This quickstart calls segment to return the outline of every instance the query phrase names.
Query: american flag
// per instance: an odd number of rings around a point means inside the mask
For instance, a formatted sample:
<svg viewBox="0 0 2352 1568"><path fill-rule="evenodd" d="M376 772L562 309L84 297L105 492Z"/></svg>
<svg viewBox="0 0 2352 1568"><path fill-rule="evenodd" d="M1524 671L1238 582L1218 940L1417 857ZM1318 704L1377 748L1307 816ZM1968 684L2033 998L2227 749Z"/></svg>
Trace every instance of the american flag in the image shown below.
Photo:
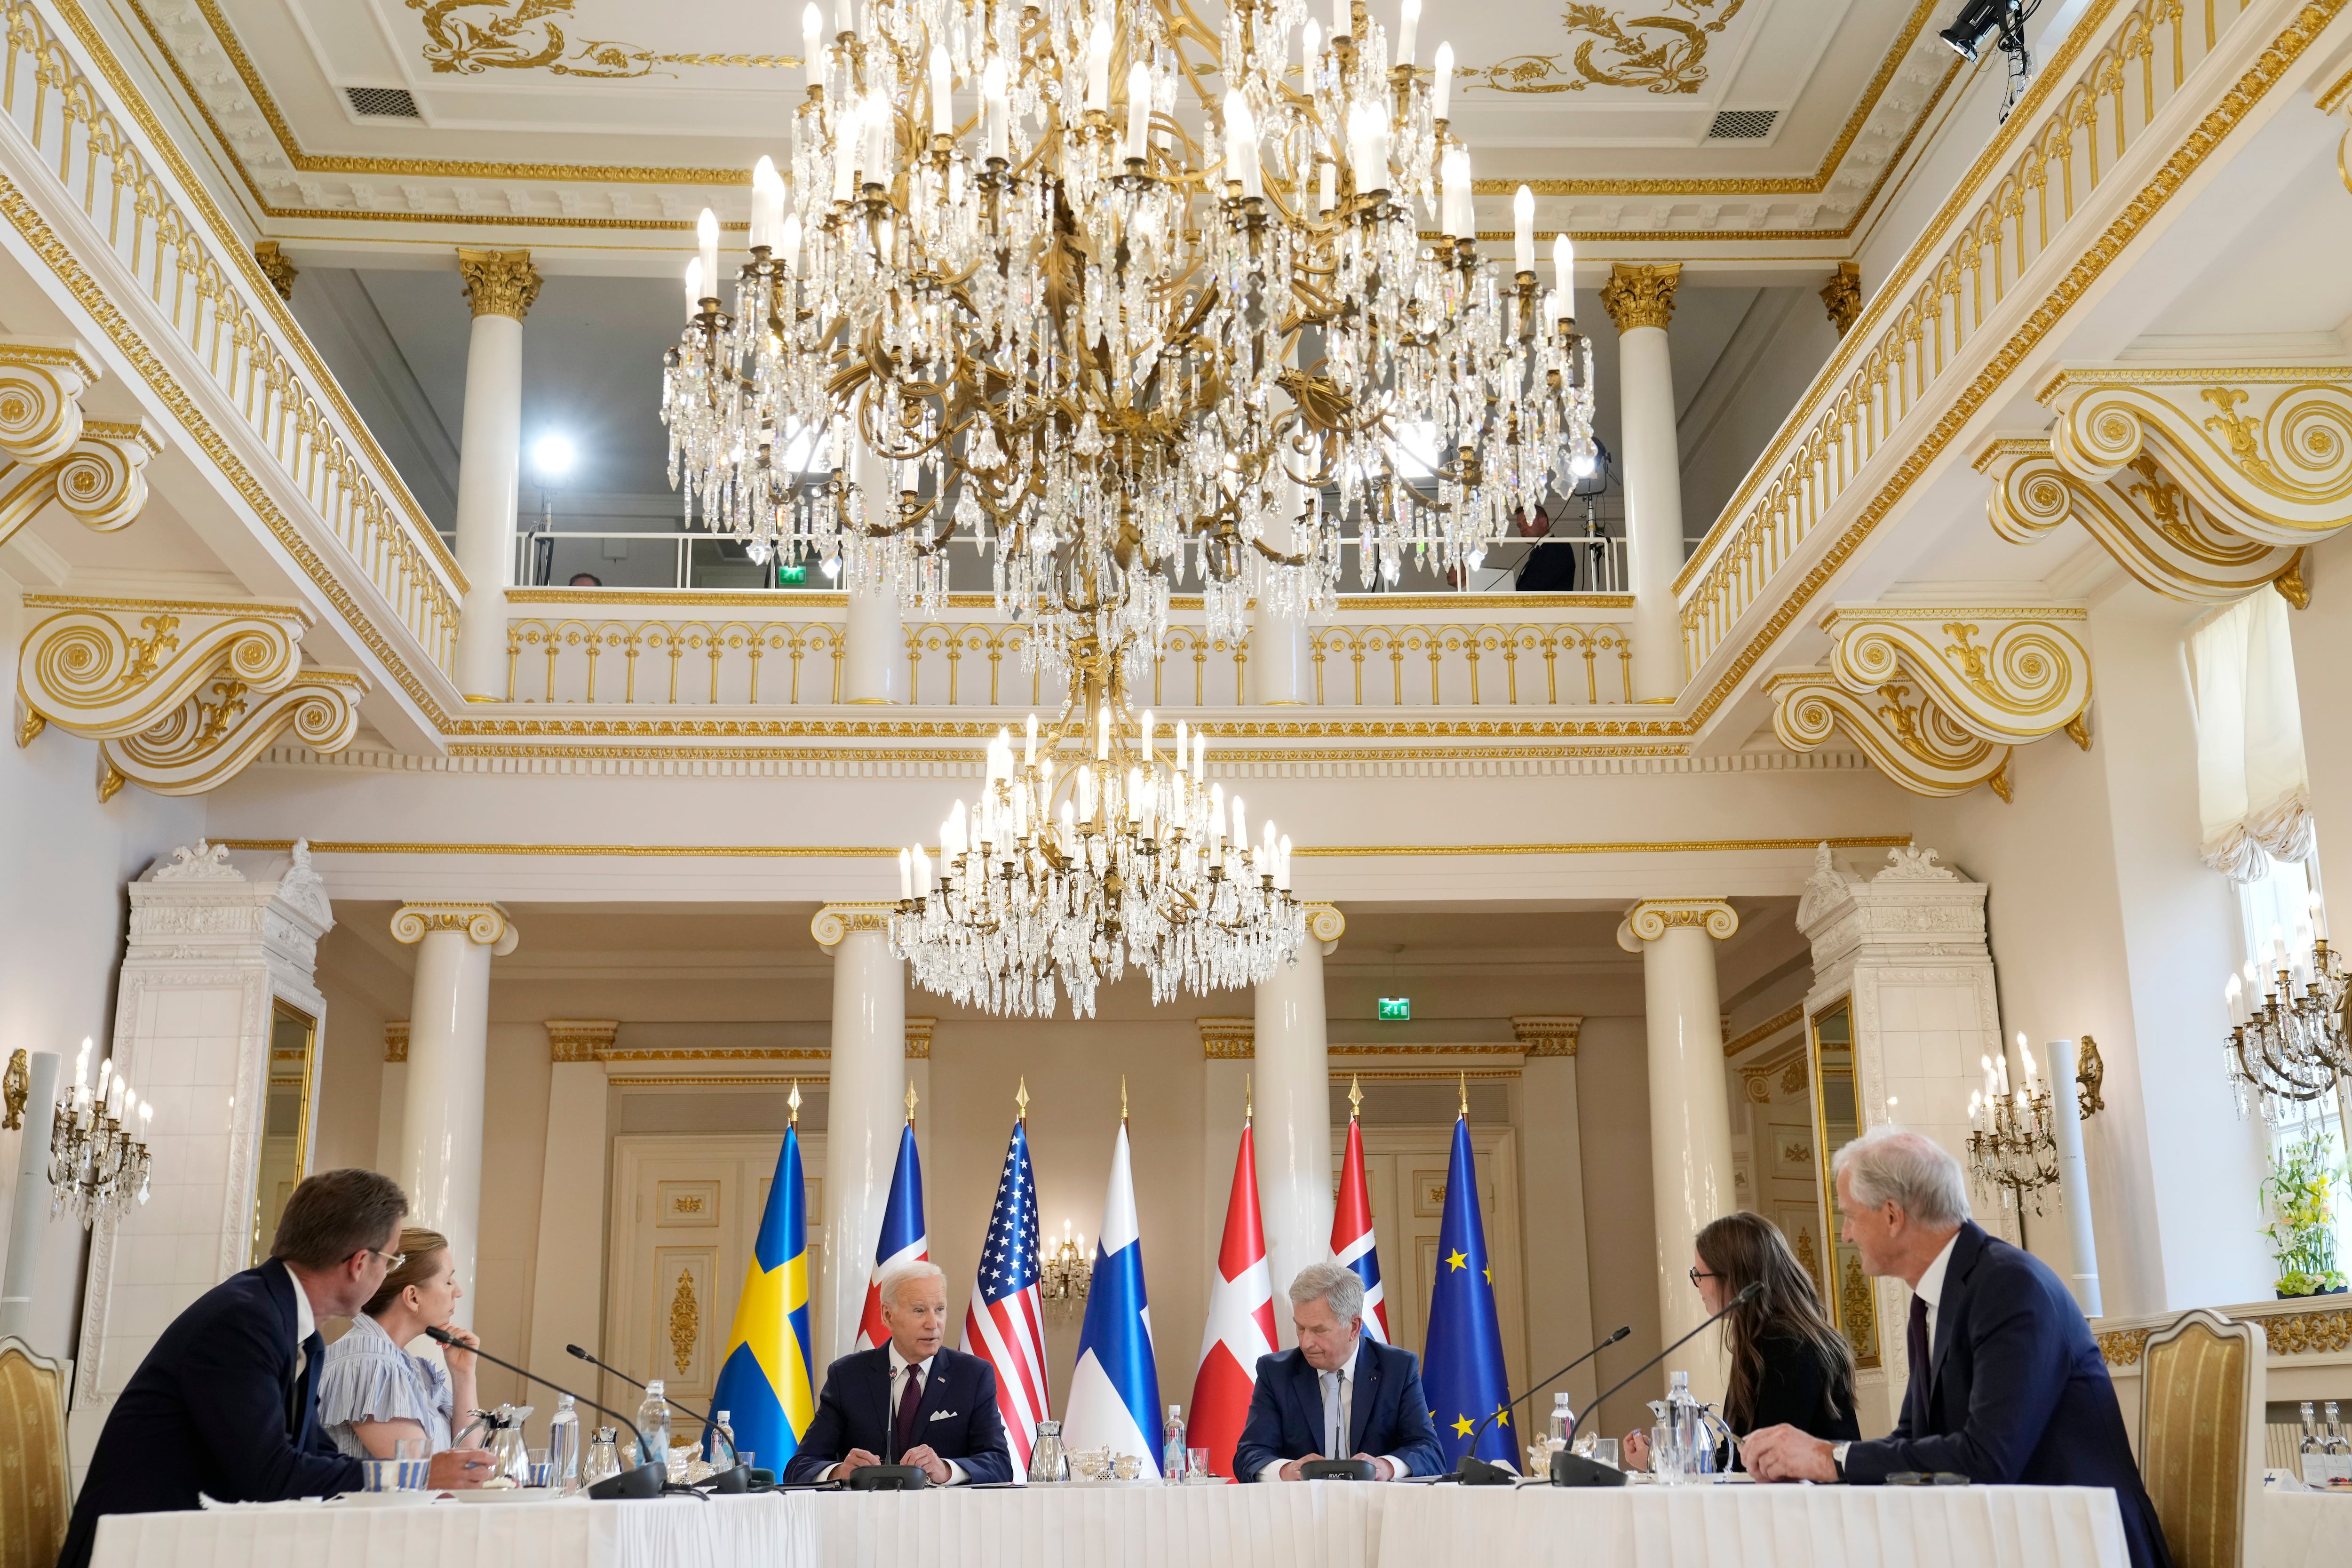
<svg viewBox="0 0 2352 1568"><path fill-rule="evenodd" d="M995 1368L998 1401L1017 1477L1025 1477L1037 1421L1045 1417L1049 1401L1039 1281L1041 1268L1037 1202L1024 1121L1015 1121L964 1323L961 1350L989 1361Z"/></svg>

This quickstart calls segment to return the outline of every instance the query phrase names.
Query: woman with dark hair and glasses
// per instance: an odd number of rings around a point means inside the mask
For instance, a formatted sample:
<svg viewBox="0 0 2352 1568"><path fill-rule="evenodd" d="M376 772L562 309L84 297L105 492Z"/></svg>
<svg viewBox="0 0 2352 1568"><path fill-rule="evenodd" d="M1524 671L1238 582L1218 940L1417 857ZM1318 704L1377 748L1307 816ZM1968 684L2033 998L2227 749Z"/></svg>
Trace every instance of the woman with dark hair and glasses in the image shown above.
<svg viewBox="0 0 2352 1568"><path fill-rule="evenodd" d="M1733 1433L1741 1434L1785 1424L1831 1442L1859 1439L1853 1398L1854 1367L1850 1345L1825 1312L1811 1276L1800 1264L1779 1228L1759 1215L1743 1212L1719 1217L1698 1232L1690 1279L1710 1315L1756 1281L1765 1288L1756 1299L1724 1320L1723 1330L1731 1371L1721 1413ZM1625 1438L1624 1454L1632 1468L1647 1468L1647 1434L1636 1431Z"/></svg>

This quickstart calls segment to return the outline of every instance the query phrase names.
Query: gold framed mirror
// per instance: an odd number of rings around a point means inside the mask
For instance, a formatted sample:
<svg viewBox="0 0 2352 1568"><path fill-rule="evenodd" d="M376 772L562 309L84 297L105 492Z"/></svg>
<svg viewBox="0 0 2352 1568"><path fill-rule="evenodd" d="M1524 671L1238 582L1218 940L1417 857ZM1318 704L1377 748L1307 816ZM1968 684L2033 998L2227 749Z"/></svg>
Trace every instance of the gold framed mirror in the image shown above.
<svg viewBox="0 0 2352 1568"><path fill-rule="evenodd" d="M1828 1298L1834 1320L1852 1345L1858 1368L1874 1368L1883 1364L1874 1292L1862 1267L1858 1251L1843 1238L1842 1217L1837 1208L1831 1163L1836 1151L1859 1135L1863 1129L1855 1072L1851 997L1843 997L1810 1017L1809 1027L1815 1090L1815 1126L1825 1236L1831 1237L1833 1284Z"/></svg>
<svg viewBox="0 0 2352 1568"><path fill-rule="evenodd" d="M315 1018L283 998L274 997L250 1254L254 1265L266 1260L284 1204L307 1173L311 1087L318 1030Z"/></svg>

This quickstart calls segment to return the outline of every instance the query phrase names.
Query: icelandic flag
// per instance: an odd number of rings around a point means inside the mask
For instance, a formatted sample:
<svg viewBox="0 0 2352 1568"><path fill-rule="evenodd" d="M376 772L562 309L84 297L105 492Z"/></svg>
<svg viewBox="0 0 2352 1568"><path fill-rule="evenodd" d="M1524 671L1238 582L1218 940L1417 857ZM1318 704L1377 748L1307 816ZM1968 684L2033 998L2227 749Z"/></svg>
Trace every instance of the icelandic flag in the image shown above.
<svg viewBox="0 0 2352 1568"><path fill-rule="evenodd" d="M964 1321L961 1350L989 1361L995 1369L998 1403L1017 1479L1026 1479L1037 1421L1047 1417L1048 1392L1040 1284L1041 1262L1036 1196L1024 1121L1015 1121Z"/></svg>
<svg viewBox="0 0 2352 1568"><path fill-rule="evenodd" d="M1194 1388L1188 1443L1209 1450L1212 1474L1232 1477L1234 1450L1247 1421L1258 1359L1277 1350L1270 1270L1255 1181L1253 1132L1246 1121L1241 1138Z"/></svg>
<svg viewBox="0 0 2352 1568"><path fill-rule="evenodd" d="M739 1452L750 1454L760 1467L781 1474L814 1417L804 1178L795 1129L787 1129L710 1404L729 1412Z"/></svg>
<svg viewBox="0 0 2352 1568"><path fill-rule="evenodd" d="M1456 1465L1486 1416L1502 1412L1477 1435L1476 1457L1518 1469L1517 1441L1507 1406L1509 1397L1491 1269L1477 1200L1477 1181L1466 1113L1456 1118L1425 1340L1423 1384L1448 1466Z"/></svg>
<svg viewBox="0 0 2352 1568"><path fill-rule="evenodd" d="M1358 1120L1351 1112L1330 1244L1334 1259L1353 1270L1363 1282L1363 1331L1381 1343L1391 1342L1386 1314Z"/></svg>
<svg viewBox="0 0 2352 1568"><path fill-rule="evenodd" d="M1131 1163L1126 1121L1118 1129L1098 1243L1064 1424L1065 1451L1097 1448L1138 1456L1152 1475L1161 1473L1161 1412L1131 1175Z"/></svg>
<svg viewBox="0 0 2352 1568"><path fill-rule="evenodd" d="M876 1256L854 1349L861 1351L875 1348L888 1341L889 1333L882 1320L878 1284L883 1272L898 1263L928 1259L928 1247L919 1156L911 1114L904 1129L877 1246Z"/></svg>

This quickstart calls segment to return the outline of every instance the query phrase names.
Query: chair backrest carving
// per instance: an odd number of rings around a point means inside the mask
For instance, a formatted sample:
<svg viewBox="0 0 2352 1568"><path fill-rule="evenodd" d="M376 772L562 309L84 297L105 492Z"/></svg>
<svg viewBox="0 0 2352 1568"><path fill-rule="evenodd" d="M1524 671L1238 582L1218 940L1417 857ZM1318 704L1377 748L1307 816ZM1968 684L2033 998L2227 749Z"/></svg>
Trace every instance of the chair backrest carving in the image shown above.
<svg viewBox="0 0 2352 1568"><path fill-rule="evenodd" d="M64 1363L38 1356L23 1341L0 1337L0 1451L10 1458L0 1465L0 1568L52 1568L62 1546L72 1510L65 1425Z"/></svg>

